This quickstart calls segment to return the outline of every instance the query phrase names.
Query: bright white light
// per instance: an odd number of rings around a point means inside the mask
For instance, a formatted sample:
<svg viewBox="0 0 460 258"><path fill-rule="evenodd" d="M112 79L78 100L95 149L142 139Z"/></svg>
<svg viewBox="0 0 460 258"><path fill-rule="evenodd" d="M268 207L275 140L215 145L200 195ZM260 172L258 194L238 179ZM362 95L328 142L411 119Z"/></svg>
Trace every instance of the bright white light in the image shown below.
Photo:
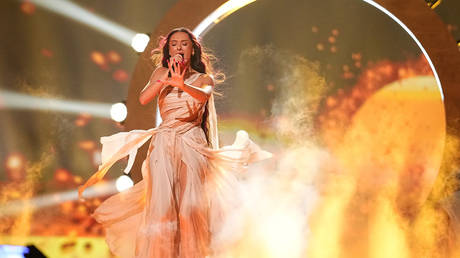
<svg viewBox="0 0 460 258"><path fill-rule="evenodd" d="M113 104L110 110L110 114L112 119L117 122L121 122L125 120L127 116L127 108L125 104L123 103L115 103L117 104Z"/></svg>
<svg viewBox="0 0 460 258"><path fill-rule="evenodd" d="M26 207L34 207L35 210L56 205L68 201L73 201L78 200L78 189L68 191L42 195L26 200L20 200L10 201L6 203L0 205L0 218L6 216L12 216L23 213ZM86 199L115 194L117 190L115 186L115 181L109 181L107 182L101 182L94 186L87 188L83 194L83 197Z"/></svg>
<svg viewBox="0 0 460 258"><path fill-rule="evenodd" d="M303 233L305 217L300 216L303 214L295 214L293 211L297 210L293 207L288 207L290 210L276 212L258 222L261 222L259 230L260 237L264 240L266 247L269 251L270 257L301 257L302 248L305 243L303 243L304 238Z"/></svg>
<svg viewBox="0 0 460 258"><path fill-rule="evenodd" d="M441 83L438 75L433 63L432 63L431 59L419 40L418 40L414 34L405 24L389 11L382 6L372 0L364 0L362 1L366 2L375 7L386 14L401 26L413 39L419 47L430 65L437 83L439 90L440 91L442 100L444 100L444 96Z"/></svg>
<svg viewBox="0 0 460 258"><path fill-rule="evenodd" d="M120 192L121 192L130 188L134 185L134 184L130 177L126 175L121 175L116 181L116 189Z"/></svg>
<svg viewBox="0 0 460 258"><path fill-rule="evenodd" d="M0 251L0 257L9 258L23 258L25 257L24 254L20 253L22 254L14 254L4 253Z"/></svg>
<svg viewBox="0 0 460 258"><path fill-rule="evenodd" d="M147 46L150 39L150 38L148 35L140 33L138 33L132 38L131 45L136 52L143 52L146 47Z"/></svg>
<svg viewBox="0 0 460 258"><path fill-rule="evenodd" d="M32 96L3 90L0 90L0 110L6 108L29 109L37 111L37 110L54 111L68 113L79 114L84 113L99 117L110 118L110 104L81 101L66 100L49 98Z"/></svg>
<svg viewBox="0 0 460 258"><path fill-rule="evenodd" d="M3 257L11 258L18 257L24 257L23 253L24 254L28 254L29 252L29 248L27 247L22 246L6 245L1 245L0 248L0 256Z"/></svg>
<svg viewBox="0 0 460 258"><path fill-rule="evenodd" d="M23 2L29 1L41 7L62 15L88 26L121 42L128 45L131 43L131 40L135 34L134 31L127 28L109 20L103 18L79 6L71 1L65 0L19 0Z"/></svg>
<svg viewBox="0 0 460 258"><path fill-rule="evenodd" d="M257 0L229 0L222 5L204 19L193 31L194 35L198 37L202 34L204 34L212 28L216 24L227 17L232 13L245 6Z"/></svg>
<svg viewBox="0 0 460 258"><path fill-rule="evenodd" d="M157 101L156 110L156 126L159 126L161 124L162 120L161 114L159 108L158 103Z"/></svg>

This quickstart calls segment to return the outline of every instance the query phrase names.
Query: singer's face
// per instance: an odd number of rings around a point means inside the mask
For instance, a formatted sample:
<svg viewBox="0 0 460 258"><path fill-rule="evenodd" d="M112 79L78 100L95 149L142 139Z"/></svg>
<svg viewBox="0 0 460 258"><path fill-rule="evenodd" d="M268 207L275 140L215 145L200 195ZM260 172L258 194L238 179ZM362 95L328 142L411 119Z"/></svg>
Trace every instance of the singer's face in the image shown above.
<svg viewBox="0 0 460 258"><path fill-rule="evenodd" d="M178 54L182 54L185 60L183 61L187 61L190 60L192 51L192 42L189 37L187 33L183 32L176 32L170 37L169 46L169 52L171 57L173 57Z"/></svg>

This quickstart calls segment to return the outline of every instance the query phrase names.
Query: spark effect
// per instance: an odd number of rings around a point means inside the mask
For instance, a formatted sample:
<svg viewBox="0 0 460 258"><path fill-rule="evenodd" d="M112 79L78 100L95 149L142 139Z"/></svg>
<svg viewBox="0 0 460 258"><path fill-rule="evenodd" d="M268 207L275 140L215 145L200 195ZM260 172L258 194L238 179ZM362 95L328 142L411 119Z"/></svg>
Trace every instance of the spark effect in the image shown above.
<svg viewBox="0 0 460 258"><path fill-rule="evenodd" d="M436 185L432 188L440 166L444 147L445 133L444 107L437 83L430 70L428 63L422 55L418 60L411 60L404 63L381 62L363 70L356 85L347 91L340 90L334 95L327 97L323 107L316 120L322 140L338 167L327 173L323 173L318 179L318 190L321 194L317 205L309 221L311 226L312 235L308 250L308 257L457 257L451 241L455 238L449 232L449 222L446 211L441 206L444 201L435 191L446 191L445 187ZM430 198L426 201L431 189L435 189Z"/></svg>
<svg viewBox="0 0 460 258"><path fill-rule="evenodd" d="M80 113L76 119L75 118L74 124L79 127L83 127L87 125L91 119L92 117L91 115L84 113L81 114Z"/></svg>
<svg viewBox="0 0 460 258"><path fill-rule="evenodd" d="M332 165L329 153L315 144L313 125L314 110L318 108L319 103L327 88L326 81L320 76L319 65L298 56L275 50L271 46L262 48L258 47L243 52L241 60L250 60L252 67L262 67L260 63L279 63L278 70L279 77L270 78L274 85L282 85L274 89L278 94L271 111L273 123L278 137L284 143L275 154L274 159L252 167L248 174L244 174L244 179L238 193L238 203L242 204L236 209L232 209L231 216L226 227L213 244L214 248L219 247L223 249L221 257L305 257L311 236L311 232L308 219L316 206L319 195L315 185L315 179L320 172L327 169L324 164ZM247 63L241 64L243 71Z"/></svg>
<svg viewBox="0 0 460 258"><path fill-rule="evenodd" d="M117 82L123 83L128 81L129 77L128 73L125 70L121 69L117 69L113 74L112 76L114 80L119 81Z"/></svg>
<svg viewBox="0 0 460 258"><path fill-rule="evenodd" d="M8 231L10 236L18 236L22 237L30 235L31 221L34 209L29 200L36 194L39 180L44 167L48 166L52 159L52 155L44 154L40 157L39 162L29 162L25 164L24 177L20 180L15 180L11 177L9 181L2 183L0 190L0 204L2 207L0 217L0 232ZM3 217L6 208L5 204L12 200L17 200L22 202L19 212L17 217Z"/></svg>
<svg viewBox="0 0 460 258"><path fill-rule="evenodd" d="M117 64L121 62L122 60L122 56L121 58L120 54L115 51L111 50L112 51L107 52L106 56L108 61L113 64Z"/></svg>
<svg viewBox="0 0 460 258"><path fill-rule="evenodd" d="M90 54L90 58L92 62L99 66L99 68L105 71L109 70L107 59L100 51L92 51Z"/></svg>
<svg viewBox="0 0 460 258"><path fill-rule="evenodd" d="M275 154L276 170L269 164L262 165L247 175L239 193L242 206L234 211L228 227L221 237L227 245L223 257L307 257L312 258L335 257L424 257L456 257L455 240L450 228L452 224L448 214L456 207L446 201L446 188L455 189L451 186L433 186L440 167L444 147L445 133L444 107L437 83L424 57L402 63L386 61L364 68L358 76L357 83L347 91L341 90L328 97L325 90L327 83L320 75L319 66L302 58L266 48L256 48L245 52L244 60L251 60L251 67L261 63L279 63L283 70L278 81L270 79L277 88L288 89L279 91L272 110L273 120L279 137L285 144ZM360 60L359 54L354 54L351 58ZM450 147L453 154L456 147Z"/></svg>
<svg viewBox="0 0 460 258"><path fill-rule="evenodd" d="M54 54L53 53L51 50L44 48L42 48L41 51L40 51L43 56L47 58L52 58Z"/></svg>
<svg viewBox="0 0 460 258"><path fill-rule="evenodd" d="M388 61L382 61L363 70L359 76L355 85L348 90L344 90L340 89L334 94L327 96L323 102L321 110L316 122L317 126L328 146L341 140L345 131L342 129L349 126L354 115L366 100L376 92L385 86L395 81L406 79L417 76L428 76L432 75L429 65L424 57L420 56L418 59L410 60L400 63L396 63ZM362 55L353 53L352 60L360 60ZM345 73L349 72L349 67L345 65L343 69Z"/></svg>
<svg viewBox="0 0 460 258"><path fill-rule="evenodd" d="M34 4L28 1L23 1L25 2L21 3L20 8L22 12L28 15L31 15L35 13L36 8Z"/></svg>

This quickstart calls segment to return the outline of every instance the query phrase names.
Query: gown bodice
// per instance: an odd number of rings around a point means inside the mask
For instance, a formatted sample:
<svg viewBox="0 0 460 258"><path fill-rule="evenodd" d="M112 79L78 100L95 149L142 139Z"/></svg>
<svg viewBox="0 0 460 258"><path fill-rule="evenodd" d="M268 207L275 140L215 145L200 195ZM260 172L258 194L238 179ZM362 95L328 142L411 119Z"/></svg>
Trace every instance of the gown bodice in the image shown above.
<svg viewBox="0 0 460 258"><path fill-rule="evenodd" d="M186 92L176 87L166 86L160 91L159 98L159 108L162 119L163 120L159 128L174 128L180 131L186 131L192 127L201 125L202 118L205 108L206 101L202 102L193 97ZM185 83L191 84L198 79L201 73L195 73L185 80Z"/></svg>

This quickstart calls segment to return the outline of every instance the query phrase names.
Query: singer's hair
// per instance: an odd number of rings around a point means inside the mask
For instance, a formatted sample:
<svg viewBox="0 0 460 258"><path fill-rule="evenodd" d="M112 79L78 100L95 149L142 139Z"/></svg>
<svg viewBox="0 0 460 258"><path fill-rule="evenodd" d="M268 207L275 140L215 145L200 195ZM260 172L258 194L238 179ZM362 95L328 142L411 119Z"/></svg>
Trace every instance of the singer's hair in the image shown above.
<svg viewBox="0 0 460 258"><path fill-rule="evenodd" d="M183 27L179 27L172 30L168 33L166 37L166 41L162 49L157 49L153 52L151 57L155 67L162 66L168 69L168 60L170 59L169 46L170 39L173 34L177 32L186 32L192 42L192 45L194 53L191 57L190 66L195 70L201 73L205 73L211 75L216 80L216 83L221 83L224 79L224 75L220 72L216 72L213 67L213 63L217 60L215 56L211 54L209 50L205 49L195 36L192 31L187 28Z"/></svg>
<svg viewBox="0 0 460 258"><path fill-rule="evenodd" d="M173 34L177 32L183 32L187 33L192 43L193 50L194 54L191 55L190 66L195 70L201 73L205 73L211 76L216 84L225 81L225 75L221 72L216 72L213 67L213 63L217 60L215 56L210 53L207 49L206 52L204 48L190 29L184 27L180 27L172 30L168 33L166 37L166 41L162 49L158 49L152 53L152 59L154 63L155 67L162 66L168 69L168 60L170 59L169 46L170 39ZM206 104L204 113L202 119L201 126L205 134L207 141L208 145L210 145L209 136L209 125L207 124L208 110L208 105Z"/></svg>

